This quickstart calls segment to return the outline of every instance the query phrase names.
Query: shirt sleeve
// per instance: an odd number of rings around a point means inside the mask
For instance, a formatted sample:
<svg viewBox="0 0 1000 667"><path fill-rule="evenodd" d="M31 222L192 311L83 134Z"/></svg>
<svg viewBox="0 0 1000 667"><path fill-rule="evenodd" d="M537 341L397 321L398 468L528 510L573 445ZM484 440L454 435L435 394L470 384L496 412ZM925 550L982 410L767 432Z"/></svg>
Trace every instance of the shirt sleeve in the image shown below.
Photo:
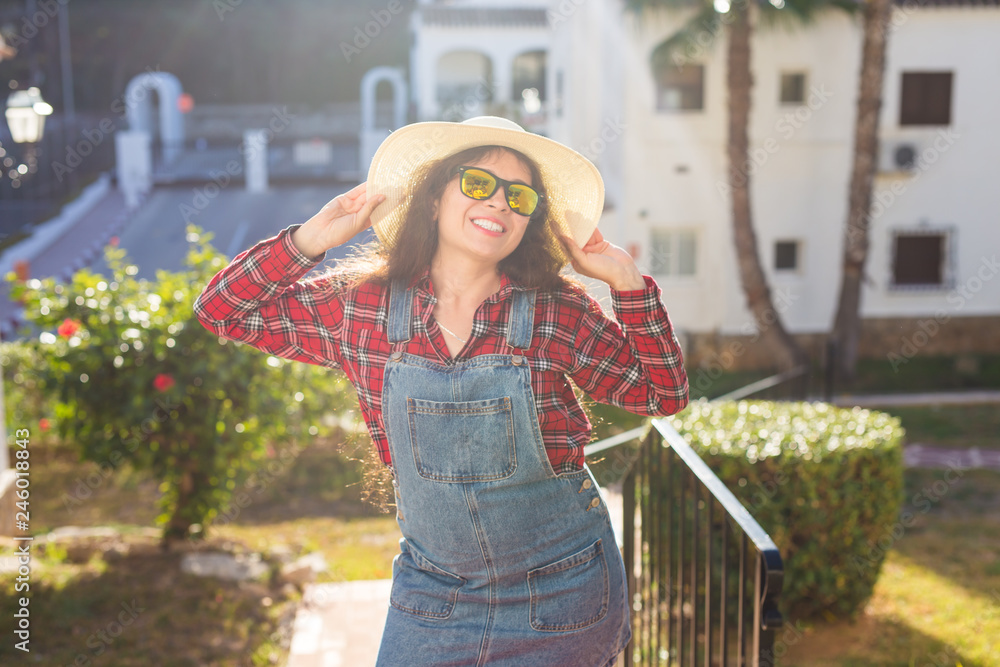
<svg viewBox="0 0 1000 667"><path fill-rule="evenodd" d="M605 317L597 301L584 293L587 308L579 323L573 347L574 359L570 375L576 384L595 400L617 406L637 414L649 416L663 416L680 412L688 403L688 382L681 349L668 315L661 301L660 288L651 277L645 275L646 289L627 291L611 290L612 307L618 322Z"/></svg>
<svg viewBox="0 0 1000 667"><path fill-rule="evenodd" d="M325 259L326 253L312 259L301 253L291 240L291 235L301 224L287 227L274 237L262 241L235 257L230 264L213 277L194 303L194 311L200 323L209 330L225 338L242 342L279 357L330 367L339 366L338 340L343 319L342 304L331 278L325 277L304 281L299 279Z"/></svg>

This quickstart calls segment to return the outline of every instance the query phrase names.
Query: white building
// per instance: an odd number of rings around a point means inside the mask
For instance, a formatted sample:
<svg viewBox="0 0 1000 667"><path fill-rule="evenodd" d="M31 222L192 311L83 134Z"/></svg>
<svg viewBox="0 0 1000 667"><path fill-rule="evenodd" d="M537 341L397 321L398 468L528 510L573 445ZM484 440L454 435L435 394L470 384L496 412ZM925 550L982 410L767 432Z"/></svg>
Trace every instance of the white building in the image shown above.
<svg viewBox="0 0 1000 667"><path fill-rule="evenodd" d="M726 340L755 330L738 280L727 190L725 35L711 41L703 33L660 67L652 66L654 51L687 20L687 15L659 12L638 18L625 12L618 0L563 0L559 2L509 3L499 10L484 2L423 3L414 13L413 96L421 120L499 112L580 150L598 165L606 181L608 206L600 227L610 239L630 249L660 283L673 320L703 358L708 340L720 351ZM1000 134L993 130L1000 107L1000 5L927 3L895 8L888 50L880 128L881 153L870 232L871 243L861 306L866 325L862 351L879 356L971 350L1000 353L1000 336L990 333L1000 320L1000 188L997 184ZM830 11L807 28L756 30L752 44L751 198L760 251L777 306L791 332L823 337L832 327L839 287L861 49L861 20ZM539 64L544 70L544 84L537 81Z"/></svg>

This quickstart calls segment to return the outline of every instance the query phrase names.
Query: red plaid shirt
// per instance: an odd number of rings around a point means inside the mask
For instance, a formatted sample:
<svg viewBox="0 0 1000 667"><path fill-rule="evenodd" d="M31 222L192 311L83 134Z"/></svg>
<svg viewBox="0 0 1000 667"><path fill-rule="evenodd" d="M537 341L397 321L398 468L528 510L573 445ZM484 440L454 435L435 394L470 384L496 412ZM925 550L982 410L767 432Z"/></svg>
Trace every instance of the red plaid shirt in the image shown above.
<svg viewBox="0 0 1000 667"><path fill-rule="evenodd" d="M577 470L583 466L583 448L590 440L591 426L573 391L569 378L594 399L643 415L668 415L682 410L688 402L688 385L680 348L655 282L647 276L645 290L611 292L613 309L620 325L604 315L597 301L573 286L537 294L532 344L526 355L542 435L552 467L558 473ZM371 283L346 289L343 278L331 274L299 280L326 257L308 258L296 248L289 237L300 225L293 225L240 254L211 280L193 306L201 324L220 336L241 341L279 357L342 369L355 387L367 426L383 462L391 464L382 411L383 369L392 350L386 336L389 288ZM500 288L477 309L469 342L455 360L486 354L507 354L506 327L513 289L524 289L503 275ZM432 315L435 299L428 272L415 281L414 335L406 345L406 352L446 364L453 363L442 334Z"/></svg>

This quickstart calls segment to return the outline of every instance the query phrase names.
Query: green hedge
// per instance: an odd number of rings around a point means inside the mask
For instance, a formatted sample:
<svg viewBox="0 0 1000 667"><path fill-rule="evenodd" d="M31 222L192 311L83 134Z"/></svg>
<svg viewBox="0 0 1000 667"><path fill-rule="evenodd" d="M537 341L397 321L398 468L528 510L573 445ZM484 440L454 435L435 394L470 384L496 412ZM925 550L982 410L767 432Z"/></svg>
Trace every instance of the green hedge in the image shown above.
<svg viewBox="0 0 1000 667"><path fill-rule="evenodd" d="M902 428L898 419L884 413L857 408L843 409L823 403L756 402L748 401L713 403L700 400L672 419L673 424L772 537L784 558L785 574L781 608L787 618L806 618L820 615L851 616L861 607L871 594L887 552L895 538L903 496Z"/></svg>

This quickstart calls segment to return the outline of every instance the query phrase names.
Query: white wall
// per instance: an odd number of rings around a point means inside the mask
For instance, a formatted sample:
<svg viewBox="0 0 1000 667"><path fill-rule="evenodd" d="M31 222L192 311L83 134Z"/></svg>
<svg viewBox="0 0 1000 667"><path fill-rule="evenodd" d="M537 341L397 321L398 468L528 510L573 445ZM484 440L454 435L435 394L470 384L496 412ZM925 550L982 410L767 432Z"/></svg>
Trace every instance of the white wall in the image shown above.
<svg viewBox="0 0 1000 667"><path fill-rule="evenodd" d="M1000 110L1000 9L966 7L950 9L926 9L896 12L897 28L891 36L884 104L881 121L885 140L910 139L929 150L925 167L909 177L880 177L879 192L889 206L874 220L870 272L873 284L864 291L864 315L874 316L944 315L950 317L1000 314L1000 278L995 260L1000 254L1000 165L1000 136L995 129ZM889 289L890 235L892 228L917 228L922 222L931 227L952 226L956 229L954 287L935 291L907 292ZM899 128L898 121L901 71L953 71L952 122L949 128Z"/></svg>

